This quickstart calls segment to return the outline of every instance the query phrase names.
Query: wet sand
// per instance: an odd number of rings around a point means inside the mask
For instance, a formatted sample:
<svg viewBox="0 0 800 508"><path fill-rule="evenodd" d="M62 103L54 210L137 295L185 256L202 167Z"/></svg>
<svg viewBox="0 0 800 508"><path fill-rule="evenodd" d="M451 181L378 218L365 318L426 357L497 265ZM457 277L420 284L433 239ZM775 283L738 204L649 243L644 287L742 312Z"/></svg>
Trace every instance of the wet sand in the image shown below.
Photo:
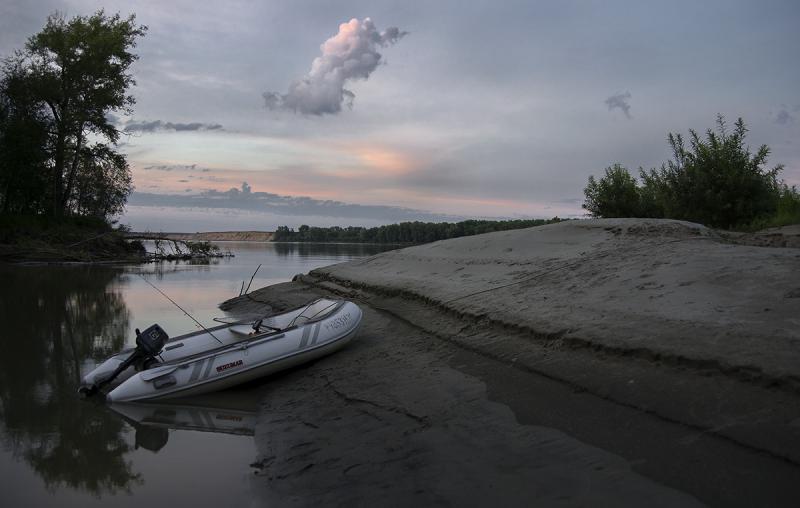
<svg viewBox="0 0 800 508"><path fill-rule="evenodd" d="M362 303L365 315L359 338L341 352L272 379L264 386L255 437L259 455L252 484L260 499L282 506L366 506L698 506L793 506L800 492L800 467L791 461L692 426L602 397L578 386L510 365L436 336L386 312ZM329 292L297 282L267 287L234 304L241 311L265 308L257 300L269 302L274 310L298 305Z"/></svg>
<svg viewBox="0 0 800 508"><path fill-rule="evenodd" d="M333 505L668 506L795 506L800 494L800 418L798 306L800 250L735 244L704 227L675 221L622 220L569 223L439 242L318 269L285 284L264 288L220 306L230 312L279 311L325 294L354 299L366 311L360 337L343 351L274 379L266 385L256 435L259 455L256 485L262 497L281 505Z"/></svg>

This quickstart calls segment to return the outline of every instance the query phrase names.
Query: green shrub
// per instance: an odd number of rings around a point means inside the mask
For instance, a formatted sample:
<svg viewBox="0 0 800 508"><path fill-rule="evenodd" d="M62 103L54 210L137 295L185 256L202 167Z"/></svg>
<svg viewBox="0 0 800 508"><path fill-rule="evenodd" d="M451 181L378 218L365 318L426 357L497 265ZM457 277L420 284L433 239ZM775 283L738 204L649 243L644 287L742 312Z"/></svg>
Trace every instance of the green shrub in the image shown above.
<svg viewBox="0 0 800 508"><path fill-rule="evenodd" d="M774 227L779 227L792 224L800 224L800 193L795 186L790 187L782 183L779 190L775 213L769 217L757 219L741 229L752 231Z"/></svg>
<svg viewBox="0 0 800 508"><path fill-rule="evenodd" d="M625 167L619 164L615 164L605 169L604 177L597 181L590 175L587 187L584 189L585 199L583 206L594 217L637 217L641 215L640 194L636 180Z"/></svg>
<svg viewBox="0 0 800 508"><path fill-rule="evenodd" d="M745 144L746 128L742 118L738 119L732 132L728 130L723 117L718 115L716 131L707 130L704 138L691 129L688 148L680 134L668 133L668 141L673 153L673 159L662 165L660 169L640 170L641 185L619 164L606 169L605 175L598 183L591 175L585 191L586 200L583 206L594 217L659 217L693 221L713 227L732 229L749 229L755 224L786 224L800 222L799 200L797 190L787 186L777 179L783 165L767 169L766 162L770 151L768 145L763 145L753 154Z"/></svg>

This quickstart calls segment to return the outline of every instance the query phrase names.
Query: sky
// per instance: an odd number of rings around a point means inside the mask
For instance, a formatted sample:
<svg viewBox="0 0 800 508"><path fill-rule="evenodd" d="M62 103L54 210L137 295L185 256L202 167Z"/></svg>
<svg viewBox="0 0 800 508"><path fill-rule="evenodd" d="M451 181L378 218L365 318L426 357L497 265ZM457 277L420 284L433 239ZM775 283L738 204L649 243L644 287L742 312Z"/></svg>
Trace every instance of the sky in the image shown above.
<svg viewBox="0 0 800 508"><path fill-rule="evenodd" d="M582 217L583 190L589 177L618 162L632 169L658 167L670 157L666 134L713 128L717 114L746 120L751 148L766 143L772 149L769 165L784 164L783 179L800 186L800 2L794 1L507 1L232 1L220 2L175 1L5 0L0 5L0 55L7 55L44 26L47 15L57 10L71 16L97 11L133 13L149 30L134 50L140 57L131 69L138 84L130 90L137 100L133 114L114 119L128 131L119 149L128 155L136 189L123 221L147 230L271 229L278 225L373 225L400 220L447 220L476 217ZM210 206L208 201L233 188L240 194L225 194L227 206ZM260 199L271 209L264 211L253 204Z"/></svg>

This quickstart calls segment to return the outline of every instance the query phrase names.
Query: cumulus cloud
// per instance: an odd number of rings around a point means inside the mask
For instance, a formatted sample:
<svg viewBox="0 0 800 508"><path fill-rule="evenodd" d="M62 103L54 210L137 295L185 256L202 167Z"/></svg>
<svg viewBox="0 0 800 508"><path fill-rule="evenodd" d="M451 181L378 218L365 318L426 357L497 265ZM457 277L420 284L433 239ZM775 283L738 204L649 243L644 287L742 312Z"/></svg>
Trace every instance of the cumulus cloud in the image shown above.
<svg viewBox="0 0 800 508"><path fill-rule="evenodd" d="M160 120L150 121L137 121L131 120L125 124L123 131L131 133L136 132L143 132L150 133L158 131L195 131L222 130L223 126L219 124L210 124L197 122L189 123L182 123L164 122Z"/></svg>
<svg viewBox="0 0 800 508"><path fill-rule="evenodd" d="M308 74L292 83L285 95L275 92L267 92L263 94L266 106L270 109L283 109L310 115L336 114L341 111L343 103L350 107L356 95L345 87L346 82L361 79L366 80L381 62L382 55L376 49L395 44L400 39L408 33L395 27L391 27L379 32L370 18L365 18L360 21L355 18L340 25L338 33L320 45L322 55L314 59Z"/></svg>
<svg viewBox="0 0 800 508"><path fill-rule="evenodd" d="M631 107L628 101L631 97L631 94L628 90L628 92L616 94L609 97L605 100L605 104L608 106L608 110L611 111L615 109L618 109L622 111L628 119L632 118L630 111Z"/></svg>

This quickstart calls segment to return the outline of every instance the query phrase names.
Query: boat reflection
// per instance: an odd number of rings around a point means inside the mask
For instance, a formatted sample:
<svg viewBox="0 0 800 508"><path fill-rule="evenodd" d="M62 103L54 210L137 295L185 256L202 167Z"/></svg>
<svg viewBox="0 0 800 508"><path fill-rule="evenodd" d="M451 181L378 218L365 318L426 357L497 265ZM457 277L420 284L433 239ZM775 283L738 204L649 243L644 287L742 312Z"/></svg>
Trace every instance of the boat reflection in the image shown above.
<svg viewBox="0 0 800 508"><path fill-rule="evenodd" d="M249 436L255 436L259 392L253 388L225 391L208 395L172 400L168 402L130 403L114 403L107 407L135 429L135 448L142 448L155 452L160 451L168 442L170 430L207 432Z"/></svg>

